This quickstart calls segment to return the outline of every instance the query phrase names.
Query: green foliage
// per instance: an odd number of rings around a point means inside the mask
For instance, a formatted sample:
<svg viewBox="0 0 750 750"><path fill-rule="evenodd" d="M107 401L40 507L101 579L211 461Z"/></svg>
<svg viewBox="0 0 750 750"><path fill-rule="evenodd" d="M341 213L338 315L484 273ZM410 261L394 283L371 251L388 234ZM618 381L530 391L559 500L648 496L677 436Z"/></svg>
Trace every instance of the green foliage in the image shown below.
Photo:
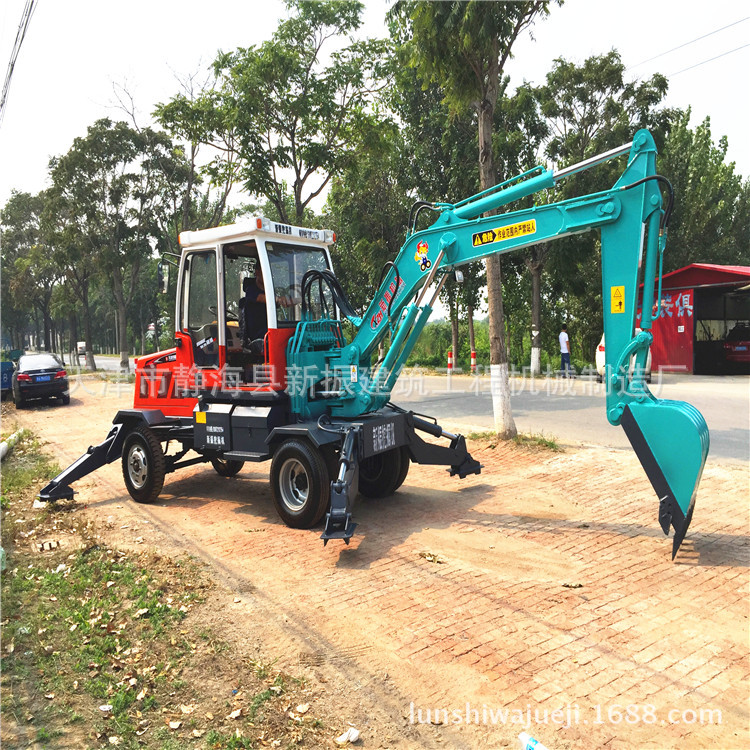
<svg viewBox="0 0 750 750"><path fill-rule="evenodd" d="M409 200L407 194L409 181L407 151L398 127L385 120L371 135L361 149L358 158L350 163L342 173L334 177L325 210L325 223L337 228L338 237L332 251L335 272L354 308L362 314L373 297L380 281L381 270L386 262L394 260L406 236Z"/></svg>
<svg viewBox="0 0 750 750"><path fill-rule="evenodd" d="M70 271L79 263L107 279L118 311L120 350L128 351L127 307L134 299L142 268L152 255L152 244L159 249L166 249L167 244L163 232L187 174L183 158L165 134L148 129L136 130L124 123L101 119L89 128L86 137L75 139L73 146L66 155L54 161L52 166L53 194L50 223L63 249L63 259Z"/></svg>
<svg viewBox="0 0 750 750"><path fill-rule="evenodd" d="M36 310L43 320L44 346L46 350L52 350L51 331L51 304L54 287L60 277L60 270L42 229L42 216L46 200L45 192L34 195L14 191L0 215L0 223L3 227L0 242L2 249L2 278L3 322L15 334L19 347L18 333L28 325L31 311Z"/></svg>
<svg viewBox="0 0 750 750"><path fill-rule="evenodd" d="M263 44L218 55L213 67L218 80L214 91L192 103L181 97L158 109L160 119L192 140L214 143L225 134L231 134L231 148L239 160L238 170L249 194L265 197L275 206L282 221L301 223L307 205L324 190L332 175L345 167L354 158L354 146L375 120L368 106L385 43L374 40L341 42L360 26L362 3L287 1L291 16L279 24L271 39ZM294 212L288 213L281 170L290 170Z"/></svg>
<svg viewBox="0 0 750 750"><path fill-rule="evenodd" d="M664 141L672 111L656 109L667 90L667 80L658 74L640 84L625 80L625 67L617 51L613 50L606 55L588 57L580 66L562 59L556 59L544 85L532 90L551 131L545 149L547 156L561 168L628 142L639 127L650 127L658 143ZM561 323L568 322L573 355L591 362L603 326L600 250L598 233L586 233L559 240L543 251L544 274L541 300L542 348L554 352ZM610 188L623 169L622 159L578 174L564 180L553 194L541 197L544 202L561 200Z"/></svg>
<svg viewBox="0 0 750 750"><path fill-rule="evenodd" d="M39 443L31 434L24 430L8 459L3 462L2 481L3 498L10 498L22 492L36 481L48 480L54 477L60 470L56 463L51 463L40 451Z"/></svg>
<svg viewBox="0 0 750 750"><path fill-rule="evenodd" d="M675 192L675 207L669 229L665 259L665 273L695 262L726 264L746 264L750 255L750 182L735 173L735 164L726 162L727 140L725 136L713 143L709 117L694 129L689 128L690 110L677 114L659 161L660 172L671 181Z"/></svg>
<svg viewBox="0 0 750 750"><path fill-rule="evenodd" d="M487 99L497 95L498 76L510 54L512 46L522 31L530 26L538 15L548 15L549 1L501 3L472 2L397 2L391 14L392 21L398 26L407 46L411 63L417 70L422 80L438 83L444 93L444 99L454 113L472 107L479 110Z"/></svg>

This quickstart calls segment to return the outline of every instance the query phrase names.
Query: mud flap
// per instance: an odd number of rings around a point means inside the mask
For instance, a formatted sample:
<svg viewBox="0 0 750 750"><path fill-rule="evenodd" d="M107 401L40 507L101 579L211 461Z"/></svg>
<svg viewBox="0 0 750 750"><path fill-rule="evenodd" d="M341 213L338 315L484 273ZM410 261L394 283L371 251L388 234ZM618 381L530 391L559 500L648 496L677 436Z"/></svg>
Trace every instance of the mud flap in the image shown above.
<svg viewBox="0 0 750 750"><path fill-rule="evenodd" d="M674 529L672 560L676 555L692 519L696 493L709 450L709 431L706 423L699 411L689 404L678 401L654 400L641 403L632 403L624 408L621 423L631 444L659 498L659 523L667 536L671 525Z"/></svg>

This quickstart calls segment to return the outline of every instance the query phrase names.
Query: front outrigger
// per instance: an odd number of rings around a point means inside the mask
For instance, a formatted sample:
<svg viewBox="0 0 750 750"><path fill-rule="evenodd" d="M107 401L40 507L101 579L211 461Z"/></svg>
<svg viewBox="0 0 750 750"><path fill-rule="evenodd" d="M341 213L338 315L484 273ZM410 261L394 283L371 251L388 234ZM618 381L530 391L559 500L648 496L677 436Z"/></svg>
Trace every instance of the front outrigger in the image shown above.
<svg viewBox="0 0 750 750"><path fill-rule="evenodd" d="M391 391L428 318L448 273L468 262L592 229L600 229L606 348L607 419L614 425L622 424L659 498L659 521L666 535L674 527L673 558L690 524L696 491L709 449L708 429L701 414L687 403L655 399L642 378L652 337L651 328L672 200L671 185L656 173L656 150L651 134L641 129L631 143L558 172L539 167L457 204L416 204L408 237L395 261L386 265L380 287L362 319L354 314L332 270L328 248L335 238L332 232L288 226L258 216L250 222L182 234L176 313L175 348L137 360L134 408L117 413L109 436L45 486L39 497L51 501L72 496L71 482L121 457L126 488L137 502L150 502L160 495L166 473L207 460L221 476L234 476L246 461L270 460L273 503L283 521L294 528L310 528L326 517L322 540L352 538L352 501L358 492L369 497L389 496L403 484L411 462L444 465L461 478L482 468L469 454L463 437L446 432L436 422L390 403ZM629 163L612 189L578 198L490 216L481 215L550 187L570 175L627 153ZM426 230L414 231L422 207L438 212L438 219ZM264 310L269 328L263 337L252 340L253 316ZM390 334L390 345L383 359L372 364L382 340ZM635 332L639 285L643 286L640 332ZM355 335L346 342L341 318L349 320ZM447 444L424 441L420 433L447 439ZM661 199L664 186L670 191L666 207ZM180 446L175 454L167 453L170 442Z"/></svg>

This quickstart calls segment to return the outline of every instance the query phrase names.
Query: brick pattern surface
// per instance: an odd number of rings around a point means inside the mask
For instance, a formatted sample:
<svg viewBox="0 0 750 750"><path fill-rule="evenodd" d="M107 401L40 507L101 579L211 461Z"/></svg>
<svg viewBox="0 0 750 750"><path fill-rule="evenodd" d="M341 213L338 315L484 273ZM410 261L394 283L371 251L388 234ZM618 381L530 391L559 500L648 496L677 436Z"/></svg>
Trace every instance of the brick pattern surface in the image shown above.
<svg viewBox="0 0 750 750"><path fill-rule="evenodd" d="M200 466L169 477L159 504L143 510L243 577L259 607L281 612L312 646L282 655L282 661L304 665L327 659L347 660L371 675L390 673L393 699L406 720L440 722L449 744L471 747L515 746L517 733L525 730L551 748L749 748L750 665L748 639L750 549L747 468L709 464L704 473L691 529L675 561L656 519L658 502L634 454L592 447L556 454L503 445L493 448L472 446L484 467L482 475L458 481L439 467L413 466L402 490L390 498L357 502L358 532L350 545L320 542L319 531L288 530L275 515L268 486L268 465L247 465L236 480L219 479L210 468ZM106 514L113 503L110 490L90 478L81 483L82 497ZM108 486L122 487L117 465L104 471ZM51 422L49 440L62 451L63 439Z"/></svg>

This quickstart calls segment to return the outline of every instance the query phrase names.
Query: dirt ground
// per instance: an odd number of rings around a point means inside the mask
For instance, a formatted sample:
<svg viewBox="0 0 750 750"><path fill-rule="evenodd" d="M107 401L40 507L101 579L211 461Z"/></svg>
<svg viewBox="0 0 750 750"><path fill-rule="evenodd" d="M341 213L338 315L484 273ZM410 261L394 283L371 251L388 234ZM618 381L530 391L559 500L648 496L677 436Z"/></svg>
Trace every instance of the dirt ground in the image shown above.
<svg viewBox="0 0 750 750"><path fill-rule="evenodd" d="M174 554L187 553L204 562L217 583L211 628L289 672L307 679L320 710L360 729L363 748L518 748L517 734L525 730L549 748L750 748L748 631L750 550L747 467L707 463L692 524L675 562L657 521L658 502L633 453L600 448L568 449L561 453L477 442L469 447L484 466L481 476L451 479L443 467L413 466L400 492L384 500L359 502L354 514L360 525L350 545L320 542L319 532L287 529L274 513L268 482L268 464L247 464L235 479L220 478L209 465L198 465L168 476L158 503L138 506L126 495L119 461L76 483L77 499L97 521L110 544ZM70 406L40 406L21 411L3 403L3 417L35 431L63 468L105 437L117 408L131 407L131 386L120 389L92 382L74 392ZM207 691L221 690L209 673L201 676Z"/></svg>

